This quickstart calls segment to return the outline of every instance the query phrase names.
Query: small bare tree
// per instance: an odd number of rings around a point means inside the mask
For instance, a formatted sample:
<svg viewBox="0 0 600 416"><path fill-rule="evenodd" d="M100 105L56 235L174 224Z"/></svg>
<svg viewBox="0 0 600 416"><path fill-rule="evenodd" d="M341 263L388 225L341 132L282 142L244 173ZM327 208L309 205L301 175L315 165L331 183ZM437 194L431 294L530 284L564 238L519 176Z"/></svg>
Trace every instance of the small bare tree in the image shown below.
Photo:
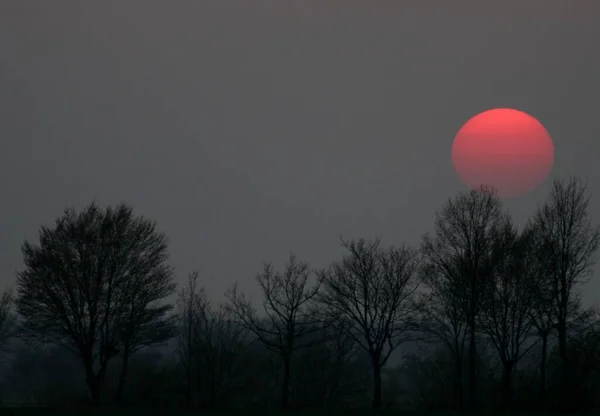
<svg viewBox="0 0 600 416"><path fill-rule="evenodd" d="M445 296L443 312L447 321L451 323L450 332L458 340L461 336L460 318L457 314L456 305L460 304L460 313L468 325L469 346L468 350L469 366L468 378L469 384L469 405L471 410L475 409L477 401L476 360L477 318L480 312L484 285L490 275L498 256L494 251L494 241L504 224L506 215L495 190L486 187L459 194L456 198L448 201L435 217L433 237L425 234L422 245L422 249L431 279L439 279L438 283L430 281L429 286L435 287L437 291ZM460 345L456 343L455 350Z"/></svg>
<svg viewBox="0 0 600 416"><path fill-rule="evenodd" d="M192 397L194 378L194 369L197 365L199 359L197 347L198 338L202 331L202 323L209 307L205 292L205 288L198 286L199 273L196 270L188 275L187 286L180 290L177 301L177 327L178 329L176 350L179 362L185 374L185 398L188 409L193 403Z"/></svg>
<svg viewBox="0 0 600 416"><path fill-rule="evenodd" d="M209 408L214 408L218 400L222 403L228 403L232 378L234 371L234 366L237 360L247 346L249 339L249 332L242 322L236 319L232 311L223 304L218 309L206 308L206 313L200 315L202 323L198 336L196 348L198 356L204 359L197 370L205 375L206 382L207 400Z"/></svg>
<svg viewBox="0 0 600 416"><path fill-rule="evenodd" d="M556 179L549 197L545 204L539 208L532 221L540 240L540 254L545 272L549 276L552 313L552 319L557 330L559 350L562 367L563 390L565 401L570 397L570 379L567 344L569 321L577 311L573 306L578 304L577 289L590 278L595 261L595 256L600 244L600 227L592 223L589 211L590 199L586 184L576 177L572 177L567 183Z"/></svg>
<svg viewBox="0 0 600 416"><path fill-rule="evenodd" d="M283 273L275 272L270 264L265 264L263 272L257 275L256 279L262 291L264 298L262 305L265 318L261 319L257 314L249 299L244 294L237 291L237 283L225 294L229 301L227 306L244 325L257 336L258 340L269 349L279 355L283 362L283 376L281 388L281 407L287 408L289 400L290 372L292 356L295 350L313 345L316 341L309 336L319 330L318 320L315 311L314 299L318 295L321 282L317 280L313 286L309 286L308 281L311 274L307 264L296 259L291 253Z"/></svg>
<svg viewBox="0 0 600 416"><path fill-rule="evenodd" d="M416 328L417 315L420 305L415 296L419 287L418 272L420 261L419 252L407 246L392 247L387 250L380 248L380 238L370 242L363 239L353 241L342 240L342 244L350 253L339 262L334 262L329 268L320 272L323 283L323 291L319 297L322 308L326 315L343 319L346 325L342 327L361 348L370 355L373 377L373 409L381 409L381 370L394 350L402 343L410 339L411 331Z"/></svg>

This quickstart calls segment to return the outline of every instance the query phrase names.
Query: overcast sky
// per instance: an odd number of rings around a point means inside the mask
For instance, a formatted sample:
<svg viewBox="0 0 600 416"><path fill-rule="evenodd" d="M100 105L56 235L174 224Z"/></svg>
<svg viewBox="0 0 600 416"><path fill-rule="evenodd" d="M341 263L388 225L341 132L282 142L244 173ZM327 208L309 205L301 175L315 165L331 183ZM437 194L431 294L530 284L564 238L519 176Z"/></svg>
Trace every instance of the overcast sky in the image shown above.
<svg viewBox="0 0 600 416"><path fill-rule="evenodd" d="M339 237L383 237L385 243L418 243L422 233L431 230L434 212L464 188L455 175L449 152L456 132L469 117L492 107L513 107L530 113L542 122L556 143L556 162L550 178L537 191L506 204L522 223L545 198L552 178L577 174L590 181L595 218L600 221L600 120L598 116L600 91L600 0L503 0L493 1L427 0L365 1L239 0L47 1L1 0L0 11L0 284L14 285L14 270L23 268L20 246L25 239L36 239L40 224L51 224L67 205L80 208L94 200L103 205L124 201L152 220L170 237L171 260L182 283L190 270L199 269L212 299L218 300L234 280L256 295L253 278L265 260L281 265L291 250L316 268L340 257ZM599 297L600 279L586 295L589 302Z"/></svg>

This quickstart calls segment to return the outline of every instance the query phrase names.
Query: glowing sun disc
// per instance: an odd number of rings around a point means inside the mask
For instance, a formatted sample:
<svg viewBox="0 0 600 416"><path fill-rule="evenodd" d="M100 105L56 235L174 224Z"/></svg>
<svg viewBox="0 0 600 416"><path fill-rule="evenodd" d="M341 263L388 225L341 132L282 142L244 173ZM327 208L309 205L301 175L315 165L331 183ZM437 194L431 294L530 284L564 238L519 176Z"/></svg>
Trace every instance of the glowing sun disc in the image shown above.
<svg viewBox="0 0 600 416"><path fill-rule="evenodd" d="M502 198L512 198L524 195L537 187L547 178L554 164L554 145L548 132L538 120L525 112L508 108L498 108L482 112L469 119L457 133L452 146L452 162L459 177L468 187L477 188L483 185L494 187Z"/></svg>

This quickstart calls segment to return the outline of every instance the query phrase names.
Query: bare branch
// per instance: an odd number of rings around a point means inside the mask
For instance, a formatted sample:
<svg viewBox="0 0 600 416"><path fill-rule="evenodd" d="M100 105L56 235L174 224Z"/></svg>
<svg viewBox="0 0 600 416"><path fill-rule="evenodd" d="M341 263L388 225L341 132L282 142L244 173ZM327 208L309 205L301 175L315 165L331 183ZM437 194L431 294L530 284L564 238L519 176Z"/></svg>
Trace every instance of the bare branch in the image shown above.
<svg viewBox="0 0 600 416"><path fill-rule="evenodd" d="M477 319L480 314L485 287L497 264L502 258L502 250L498 251L497 241L506 226L508 216L503 210L495 190L483 187L462 194L448 201L436 215L433 236L425 235L421 247L425 258L424 277L431 302L426 309L424 327L426 333L443 341L450 349L455 360L456 376L459 380L462 376L462 358L466 333L469 340L469 405L474 408L476 401L476 355ZM462 401L462 391L454 391L458 398ZM457 386L462 386L462 381L456 380Z"/></svg>
<svg viewBox="0 0 600 416"><path fill-rule="evenodd" d="M562 365L563 392L564 406L571 400L569 358L567 347L568 332L571 322L579 313L580 300L576 290L590 279L596 260L596 255L600 242L600 226L593 225L589 211L590 199L586 184L574 176L566 183L559 180L555 181L549 198L545 204L539 208L532 222L532 226L536 231L538 238L538 256L546 276L546 287L542 290L547 302L539 305L546 307L537 313L538 317L536 325L540 326L541 318L552 324L558 333L559 353Z"/></svg>
<svg viewBox="0 0 600 416"><path fill-rule="evenodd" d="M265 264L263 272L257 275L256 279L264 298L262 305L264 316L261 320L249 299L242 293L238 293L236 283L226 294L229 302L226 306L227 310L232 312L267 348L281 356L284 364L284 373L281 396L282 406L287 407L290 371L290 364L293 352L298 349L308 347L320 341L309 336L321 330L318 320L314 312L314 301L319 291L321 282L318 278L313 286L308 286L308 279L311 273L306 263L297 260L291 253L283 273L274 272L270 264Z"/></svg>
<svg viewBox="0 0 600 416"><path fill-rule="evenodd" d="M323 283L323 291L319 297L323 313L333 321L341 319L345 324L343 328L356 343L370 355L373 367L375 388L373 406L378 409L381 404L381 368L400 344L408 339L407 335L416 328L418 313L421 305L416 296L419 285L418 272L420 257L417 251L407 246L394 247L384 250L380 248L380 240L368 241L361 239L354 241L342 241L342 245L350 252L341 261L335 262L327 269L319 273Z"/></svg>

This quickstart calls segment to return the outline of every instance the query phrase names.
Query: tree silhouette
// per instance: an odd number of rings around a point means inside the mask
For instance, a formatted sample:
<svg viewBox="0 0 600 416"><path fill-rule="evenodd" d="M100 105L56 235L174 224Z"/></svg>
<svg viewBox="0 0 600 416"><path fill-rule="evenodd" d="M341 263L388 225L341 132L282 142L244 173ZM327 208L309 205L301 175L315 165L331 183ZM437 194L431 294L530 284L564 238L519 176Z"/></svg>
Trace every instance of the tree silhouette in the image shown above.
<svg viewBox="0 0 600 416"><path fill-rule="evenodd" d="M38 245L25 242L22 247L25 269L17 274L18 295L16 301L26 338L59 345L78 355L82 361L93 404L99 404L108 362L119 353L125 342L130 347L148 342L149 336L143 335L155 322L159 322L169 310L169 306L157 307L162 298L174 290L171 268L167 264L167 243L164 235L156 231L155 224L141 217L134 217L132 209L124 204L104 209L92 204L79 213L72 209L66 209L53 228L41 226ZM122 339L124 328L130 334L130 339Z"/></svg>
<svg viewBox="0 0 600 416"><path fill-rule="evenodd" d="M68 209L50 226L41 226L39 241L22 244L25 265L17 274L14 303L10 290L0 294L0 359L9 351L11 360L1 360L0 385L4 408L18 402L56 409L116 399L117 404L174 413L183 405L234 410L266 409L279 400L284 407L357 410L372 400L372 407L416 412L479 411L543 412L552 409L593 412L600 410L600 307L587 304L584 296L600 242L600 228L591 222L589 196L585 184L576 177L564 182L556 180L548 197L522 229L516 226L492 189L483 187L451 197L436 214L431 234L424 234L419 251L405 245L383 248L380 239L342 241L344 255L312 276L307 264L291 256L279 273L268 263L256 277L263 296L259 306L233 285L226 294L227 301L213 309L197 272L190 273L172 306L168 301L175 288L172 269L167 265L166 237L156 231L154 223L137 216L124 204L104 210L93 204L79 211ZM159 348L144 348L167 340L177 330L176 346L166 343ZM398 349L404 354L402 365L390 366Z"/></svg>
<svg viewBox="0 0 600 416"><path fill-rule="evenodd" d="M576 291L581 284L586 283L590 276L595 262L595 256L600 243L600 227L592 224L589 212L589 196L586 185L576 176L566 182L555 180L549 197L544 205L539 208L534 217L532 223L538 234L540 245L539 253L545 272L549 276L552 316L557 332L562 371L564 406L568 406L571 395L568 346L568 331L570 319L577 315L578 295Z"/></svg>
<svg viewBox="0 0 600 416"><path fill-rule="evenodd" d="M540 277L540 269L532 242L533 238L532 230L526 229L520 235L508 218L504 227L497 237L495 248L500 258L492 272L489 280L485 285L481 314L479 318L479 325L483 333L487 335L497 353L503 368L501 381L504 404L509 409L512 404L512 379L513 371L518 363L523 357L535 344L531 342L530 337L533 324L532 313L532 303L537 293L537 287L541 282Z"/></svg>
<svg viewBox="0 0 600 416"><path fill-rule="evenodd" d="M402 343L408 340L411 333L416 327L417 315L420 305L415 296L419 287L418 272L420 259L418 251L407 246L393 247L386 250L380 248L380 238L370 242L363 239L354 241L342 241L342 245L350 252L341 261L335 262L327 269L320 272L320 276L323 282L323 291L319 296L319 300L326 315L334 318L339 317L346 323L343 328L361 348L370 355L373 377L373 409L377 410L381 408L381 370L394 350Z"/></svg>
<svg viewBox="0 0 600 416"><path fill-rule="evenodd" d="M537 261L540 273L537 277L537 283L532 289L534 293L531 299L531 304L530 311L532 327L536 336L541 340L541 352L539 362L538 398L540 406L545 406L546 380L546 372L548 352L548 343L550 335L555 328L553 316L553 302L556 300L552 293L552 278L543 270L543 256L540 252L539 247L540 242L537 234L530 224L526 227L532 230L533 235L529 242L534 253L538 253L538 257Z"/></svg>
<svg viewBox="0 0 600 416"><path fill-rule="evenodd" d="M199 315L202 322L195 347L199 357L203 358L203 363L198 365L203 367L206 383L206 390L208 394L207 401L209 408L215 408L219 399L226 404L230 391L231 377L237 360L247 346L249 331L235 316L231 309L221 304L217 310L207 306L206 313Z"/></svg>
<svg viewBox="0 0 600 416"><path fill-rule="evenodd" d="M180 290L177 301L177 322L178 330L176 351L178 356L179 363L183 368L185 376L185 396L186 404L189 409L192 405L192 398L194 367L197 367L197 362L199 358L197 355L197 344L200 332L202 331L202 323L209 307L204 287L198 287L199 272L194 271L188 275L187 286Z"/></svg>
<svg viewBox="0 0 600 416"><path fill-rule="evenodd" d="M484 285L489 279L496 262L501 258L501 253L496 253L494 243L504 228L507 214L503 212L501 203L495 190L486 187L460 194L448 201L436 215L434 223L434 232L432 236L425 234L422 245L427 272L431 274L430 278L440 279L438 283L429 283L435 287L439 288L438 292L446 297L444 309L445 318L450 322L454 322L453 335L458 337L460 328L457 323L456 304L460 305L460 312L468 325L469 347L469 403L471 410L475 409L477 400L476 383L476 349L477 319L481 309Z"/></svg>
<svg viewBox="0 0 600 416"><path fill-rule="evenodd" d="M443 277L442 271L433 264L425 262L422 272L426 298L422 312L419 327L423 333L425 341L434 345L441 343L449 353L453 362L454 377L452 382L454 404L455 410L462 411L464 407L464 374L465 345L468 332L468 327L463 308L464 294Z"/></svg>
<svg viewBox="0 0 600 416"><path fill-rule="evenodd" d="M320 330L319 321L315 313L314 300L318 293L321 284L319 280L312 286L308 286L310 271L307 264L298 260L291 253L283 273L274 272L271 264L265 264L263 272L257 275L256 279L264 296L263 305L264 319L259 318L250 300L242 293L237 292L237 283L226 293L229 303L227 308L233 312L249 330L253 332L266 347L280 356L283 362L283 376L281 388L281 406L287 409L289 400L290 374L292 356L295 350L313 345L320 340L310 339L310 335Z"/></svg>

